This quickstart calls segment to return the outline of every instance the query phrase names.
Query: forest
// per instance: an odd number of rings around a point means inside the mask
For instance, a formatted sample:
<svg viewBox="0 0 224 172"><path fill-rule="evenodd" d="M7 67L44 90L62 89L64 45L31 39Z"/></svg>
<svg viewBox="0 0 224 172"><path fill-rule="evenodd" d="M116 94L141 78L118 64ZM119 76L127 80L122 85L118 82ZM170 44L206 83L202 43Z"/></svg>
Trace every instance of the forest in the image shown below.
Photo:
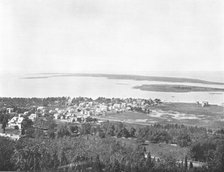
<svg viewBox="0 0 224 172"><path fill-rule="evenodd" d="M22 131L23 137L16 141L11 140L0 136L0 170L41 171L105 171L118 172L123 171L142 172L146 171L157 172L181 171L222 172L224 169L224 133L221 129L215 133L211 133L204 128L193 127L189 127L182 125L177 125L173 124L165 125L156 124L152 126L140 126L108 121L98 125L92 122L89 122L78 125L73 123L60 124L56 124L53 119L49 117L46 121L40 118L33 123L27 118L22 122ZM146 140L155 143L175 143L182 147L189 147L190 152L181 163L170 154L165 155L161 158L151 157L151 153L146 151L144 144ZM136 138L136 144L134 147L119 141L118 138ZM204 162L208 165L201 167L194 167L191 161L197 161Z"/></svg>

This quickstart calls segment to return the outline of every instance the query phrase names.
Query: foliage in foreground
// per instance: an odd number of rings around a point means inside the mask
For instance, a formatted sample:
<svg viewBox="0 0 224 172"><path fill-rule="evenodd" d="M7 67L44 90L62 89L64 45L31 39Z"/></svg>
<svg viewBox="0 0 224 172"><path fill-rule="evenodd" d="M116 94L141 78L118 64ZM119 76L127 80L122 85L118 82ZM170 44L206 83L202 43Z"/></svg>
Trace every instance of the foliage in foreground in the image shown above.
<svg viewBox="0 0 224 172"><path fill-rule="evenodd" d="M112 137L102 138L98 136L84 135L77 137L66 136L53 139L47 139L23 138L15 142L5 138L0 138L0 170L9 170L32 171L59 171L63 170L68 171L114 171L124 171L141 172L148 171L154 172L189 171L209 171L220 172L223 170L224 146L224 142L219 142L219 146L215 147L215 152L213 160L209 162L209 168L198 168L196 169L191 166L187 168L184 163L177 164L175 159L171 155L166 155L160 160L156 160L151 157L150 153L145 151L144 147L138 146L135 148L122 144Z"/></svg>

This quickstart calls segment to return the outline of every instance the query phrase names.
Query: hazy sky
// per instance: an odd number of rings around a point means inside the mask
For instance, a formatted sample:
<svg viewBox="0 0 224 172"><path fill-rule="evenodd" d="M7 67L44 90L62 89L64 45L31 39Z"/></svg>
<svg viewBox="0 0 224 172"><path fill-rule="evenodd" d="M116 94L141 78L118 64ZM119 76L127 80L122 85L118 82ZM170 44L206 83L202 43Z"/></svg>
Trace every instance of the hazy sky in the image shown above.
<svg viewBox="0 0 224 172"><path fill-rule="evenodd" d="M224 4L223 0L17 0L0 0L0 72L72 72L79 72L134 73L138 73L143 71L202 70L212 71L224 69Z"/></svg>

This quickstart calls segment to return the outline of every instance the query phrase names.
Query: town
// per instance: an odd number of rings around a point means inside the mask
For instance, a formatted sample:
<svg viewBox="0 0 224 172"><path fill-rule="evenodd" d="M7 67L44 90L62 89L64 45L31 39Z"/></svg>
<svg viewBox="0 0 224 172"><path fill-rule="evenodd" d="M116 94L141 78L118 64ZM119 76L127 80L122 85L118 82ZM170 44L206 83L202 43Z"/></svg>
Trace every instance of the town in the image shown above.
<svg viewBox="0 0 224 172"><path fill-rule="evenodd" d="M53 101L50 105L40 106L32 106L22 110L23 114L18 112L17 108L10 107L10 105L1 108L1 112L6 111L4 112L13 118L8 118L7 124L7 128L17 129L21 131L21 126L22 122L26 117L34 122L38 117L43 119L47 117L52 117L55 121L60 122L66 122L83 123L93 120L97 121L96 117L103 116L110 113L120 113L130 111L134 111L144 113L150 113L150 107L155 105L163 103L158 99L153 100L151 99L145 100L147 99L140 99L126 98L128 99L112 98L112 99L100 97L95 100L91 99L92 98L79 97L71 99L70 97L63 99L63 106L57 108L58 100ZM19 138L14 136L12 137ZM6 135L9 136L11 135Z"/></svg>
<svg viewBox="0 0 224 172"><path fill-rule="evenodd" d="M66 150L72 149L74 154L78 156L76 160L66 156L63 161L54 167L45 164L43 168L53 169L59 171L61 170L76 169L81 167L88 171L89 167L92 171L96 171L92 165L96 160L92 162L91 158L97 159L98 155L101 157L100 163L105 164L98 169L113 169L116 167L109 167L107 161L104 163L106 147L111 146L113 147L110 157L114 152L132 148L130 153L134 153L134 157L139 156L142 158L138 163L147 163L140 171L148 169L160 168L164 165L181 170L185 169L191 171L195 169L203 171L209 170L209 162L205 158L206 154L201 154L198 148L206 150L203 151L210 151L217 152L219 148L217 140L222 140L224 132L223 129L217 130L212 130L195 126L186 126L173 123L163 124L159 123L139 125L138 123L129 123L128 120L109 120L108 116L112 116L126 114L139 116L144 115L150 115L154 113L153 109L159 107L164 107L166 103L159 99L111 98L100 97L94 100L86 97L77 97L73 98L67 97L53 97L49 98L0 98L0 126L1 124L0 139L4 142L12 144L19 144L19 147L9 147L17 151L8 156L24 156L24 162L28 164L25 166L17 161L12 165L17 169L26 170L36 166L35 162L29 164L30 159L25 161L28 157L25 156L28 150L35 160L35 153L36 149L29 145L31 143L39 149L43 149L48 152L40 156L59 156L53 162L61 161L61 153L60 149L63 148L64 155L70 154ZM77 152L77 146L73 147L74 142L87 147L86 156L82 155L82 158L87 158L88 160L79 159L79 153ZM193 106L202 110L211 106L206 102L196 102ZM58 141L62 144L59 149L54 146L54 153L50 152L51 148L51 143L55 145ZM119 156L125 156L132 157L121 152ZM42 165L37 165L37 169L42 169ZM207 144L212 144L213 147L206 147ZM93 149L96 145L100 151ZM131 168L128 165L120 168ZM83 148L78 151L84 152ZM206 143L203 138L207 138ZM217 146L217 150L212 149ZM95 154L91 155L92 150ZM115 148L119 145L119 149ZM115 162L108 162L114 164Z"/></svg>

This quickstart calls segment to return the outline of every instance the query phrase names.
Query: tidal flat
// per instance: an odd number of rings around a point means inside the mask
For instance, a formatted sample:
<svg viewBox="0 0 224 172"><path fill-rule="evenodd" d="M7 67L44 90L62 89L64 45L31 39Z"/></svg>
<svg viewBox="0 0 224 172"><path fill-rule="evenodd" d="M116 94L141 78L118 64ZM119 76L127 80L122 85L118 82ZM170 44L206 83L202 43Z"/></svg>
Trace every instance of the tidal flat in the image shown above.
<svg viewBox="0 0 224 172"><path fill-rule="evenodd" d="M218 129L223 127L224 123L224 107L216 105L210 105L206 107L203 107L194 103L181 103L167 102L163 102L163 103L156 106L152 106L151 108L152 112L148 114L141 113L135 112L111 113L107 113L106 116L101 116L100 118L101 120L118 121L123 122L130 123L133 125L137 124L144 125L151 125L155 123L166 124L182 124L188 126L196 126L209 128L214 129Z"/></svg>
<svg viewBox="0 0 224 172"><path fill-rule="evenodd" d="M191 92L224 92L224 89L220 88L205 87L195 86L185 85L181 85L163 84L157 84L145 85L146 84L139 86L132 87L135 89L139 89L143 91L148 91L165 92L178 92L182 93Z"/></svg>

